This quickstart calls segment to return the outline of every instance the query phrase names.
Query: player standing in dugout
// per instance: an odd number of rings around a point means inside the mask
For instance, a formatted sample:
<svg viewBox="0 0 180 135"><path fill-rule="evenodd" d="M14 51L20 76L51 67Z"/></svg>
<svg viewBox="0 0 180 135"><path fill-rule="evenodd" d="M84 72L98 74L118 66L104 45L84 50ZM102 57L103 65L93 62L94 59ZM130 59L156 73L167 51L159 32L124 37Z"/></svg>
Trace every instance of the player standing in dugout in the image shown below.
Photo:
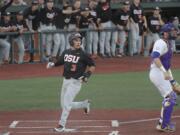
<svg viewBox="0 0 180 135"><path fill-rule="evenodd" d="M62 86L61 95L61 102L62 112L58 125L54 130L58 132L65 132L70 129L65 128L69 114L72 108L73 109L78 109L83 108L85 113L88 114L90 111L90 101L87 99L83 101L78 102L74 102L74 100L76 96L80 91L83 82L87 82L92 73L95 69L95 63L91 57L86 53L82 50L81 45L82 47L82 36L78 33L72 33L69 38L70 49L65 50L63 53L56 62L49 62L47 65L47 69L58 66L63 65L64 65L64 69L63 76L64 77Z"/></svg>

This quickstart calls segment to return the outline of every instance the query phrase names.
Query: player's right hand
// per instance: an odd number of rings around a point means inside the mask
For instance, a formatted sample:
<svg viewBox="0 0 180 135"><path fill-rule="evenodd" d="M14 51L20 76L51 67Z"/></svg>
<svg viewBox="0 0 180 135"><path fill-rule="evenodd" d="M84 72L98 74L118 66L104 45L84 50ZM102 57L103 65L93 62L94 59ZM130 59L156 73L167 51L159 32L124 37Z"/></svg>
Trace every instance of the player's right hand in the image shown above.
<svg viewBox="0 0 180 135"><path fill-rule="evenodd" d="M46 66L47 69L49 69L55 66L56 65L52 62L48 62L48 64Z"/></svg>

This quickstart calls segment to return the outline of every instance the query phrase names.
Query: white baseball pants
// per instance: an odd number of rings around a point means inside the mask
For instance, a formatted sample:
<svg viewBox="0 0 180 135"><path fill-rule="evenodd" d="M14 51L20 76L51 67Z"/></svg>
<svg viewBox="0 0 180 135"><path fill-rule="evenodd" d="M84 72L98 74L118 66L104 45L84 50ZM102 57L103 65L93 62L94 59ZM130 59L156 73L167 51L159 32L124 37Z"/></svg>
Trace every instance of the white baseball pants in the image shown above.
<svg viewBox="0 0 180 135"><path fill-rule="evenodd" d="M149 76L151 81L159 91L161 95L161 96L165 98L171 91L172 93L172 88L169 80L165 80L164 77L163 73L159 68L155 67L151 68L150 71Z"/></svg>
<svg viewBox="0 0 180 135"><path fill-rule="evenodd" d="M67 121L67 119L71 110L71 109L75 109L84 108L87 106L87 102L83 101L79 102L73 102L76 96L80 91L82 83L81 84L80 80L75 79L71 78L72 79L66 79L64 78L62 86L61 95L61 101L62 113L59 121L59 125L65 126Z"/></svg>

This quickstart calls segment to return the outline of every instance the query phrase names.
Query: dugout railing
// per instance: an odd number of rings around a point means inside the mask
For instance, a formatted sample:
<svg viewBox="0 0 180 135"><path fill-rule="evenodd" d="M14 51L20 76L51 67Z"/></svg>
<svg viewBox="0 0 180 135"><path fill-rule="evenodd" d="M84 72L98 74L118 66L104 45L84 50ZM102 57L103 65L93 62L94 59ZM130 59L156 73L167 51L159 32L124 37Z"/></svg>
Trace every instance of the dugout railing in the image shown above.
<svg viewBox="0 0 180 135"><path fill-rule="evenodd" d="M76 30L68 30L70 31L64 30L58 30L54 31L46 31L40 32L42 31L33 32L27 31L29 32L24 32L23 35L19 35L24 37L23 38L23 39L25 47L25 51L24 62L44 62L45 60L45 50L46 52L45 43L44 45L42 39L43 34L48 34L53 33L51 34L58 33L63 33L67 35L68 33L77 32ZM16 43L13 42L13 39L15 35L20 34L17 32L7 32L5 33L0 33L0 35L2 35L6 34L8 37L8 41L9 41L11 45L10 56L10 63L17 63L18 55L18 48L16 44ZM86 32L86 33L91 31L95 31L99 32L103 30L85 29L81 29L77 31L80 32ZM119 31L116 29L108 28L110 29L105 29L102 31L109 31L113 32L114 31ZM85 39L88 40L88 35L87 33ZM129 42L129 40L127 40L127 45ZM126 32L129 34L129 31ZM67 39L66 42L68 42ZM130 36L126 36L128 37ZM126 38L128 39L130 38Z"/></svg>
<svg viewBox="0 0 180 135"><path fill-rule="evenodd" d="M44 62L46 48L42 41L42 35L52 33L52 34L57 33L62 33L66 34L74 32L76 32L76 30L66 31L68 30L58 30L54 31L47 31L39 32L41 31L35 32L24 32L22 36L23 36L23 39L25 47L25 51L24 62ZM8 35L9 42L11 43L10 61L10 63L15 63L17 62L18 54L18 49L16 44L12 42L15 34L16 35L19 33L17 32L7 32L6 35ZM131 31L127 31L128 37L127 35L127 40L125 50L126 54L129 55L130 53L130 49L132 48L128 48L131 46L130 43L129 39ZM177 53L180 53L180 36L176 41L176 45ZM85 29L81 29L77 32L85 32L96 31L100 32L103 30ZM146 44L146 36L144 36L144 40L142 44L142 52L144 51L144 47ZM102 31L112 31L110 32L119 31L116 29L112 29L106 29ZM88 34L86 34L86 40L88 40ZM5 33L0 33L0 35L3 35ZM67 39L66 42L68 42ZM99 48L98 51L99 53Z"/></svg>

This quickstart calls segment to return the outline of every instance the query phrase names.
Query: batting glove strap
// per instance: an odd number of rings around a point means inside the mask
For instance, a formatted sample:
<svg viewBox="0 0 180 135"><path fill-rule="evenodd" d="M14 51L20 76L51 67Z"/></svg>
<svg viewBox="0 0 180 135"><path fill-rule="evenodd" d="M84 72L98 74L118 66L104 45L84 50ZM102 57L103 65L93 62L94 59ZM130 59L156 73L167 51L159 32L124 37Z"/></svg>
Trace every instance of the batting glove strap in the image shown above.
<svg viewBox="0 0 180 135"><path fill-rule="evenodd" d="M83 73L83 75L78 79L81 80L83 82L88 82L88 78L91 76L92 72L90 71Z"/></svg>
<svg viewBox="0 0 180 135"><path fill-rule="evenodd" d="M174 80L170 80L171 85L176 85L177 81L176 83L176 80L172 79Z"/></svg>
<svg viewBox="0 0 180 135"><path fill-rule="evenodd" d="M86 71L88 72L83 73L83 75L85 78L89 78L91 76L92 72L90 71Z"/></svg>

